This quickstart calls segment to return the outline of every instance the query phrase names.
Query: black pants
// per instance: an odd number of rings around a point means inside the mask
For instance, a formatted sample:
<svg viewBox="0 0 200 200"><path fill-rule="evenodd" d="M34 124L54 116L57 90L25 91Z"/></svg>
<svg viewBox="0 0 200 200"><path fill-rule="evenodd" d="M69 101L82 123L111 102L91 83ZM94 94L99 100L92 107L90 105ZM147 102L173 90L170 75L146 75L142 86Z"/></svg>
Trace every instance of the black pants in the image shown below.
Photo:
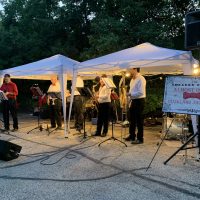
<svg viewBox="0 0 200 200"><path fill-rule="evenodd" d="M4 125L5 129L9 129L10 128L9 117L9 112L10 112L13 119L13 128L18 129L18 125L17 112L16 100L14 99L11 99L3 101L3 115Z"/></svg>
<svg viewBox="0 0 200 200"><path fill-rule="evenodd" d="M51 125L52 127L56 127L56 123L58 127L62 127L62 111L61 113L62 105L62 101L60 99L56 99L54 102L54 106L51 101L50 104L50 115Z"/></svg>
<svg viewBox="0 0 200 200"><path fill-rule="evenodd" d="M83 127L83 98L79 95L75 95L74 98L74 112L75 124L74 126L78 129L82 129Z"/></svg>
<svg viewBox="0 0 200 200"><path fill-rule="evenodd" d="M110 103L108 102L106 103L99 103L98 110L98 116L97 125L97 129L96 133L100 135L103 127L103 134L107 134L108 130L109 121L110 113Z"/></svg>
<svg viewBox="0 0 200 200"><path fill-rule="evenodd" d="M145 99L143 98L141 99L136 99L132 100L131 105L129 111L129 121L130 125L129 126L129 131L130 137L133 141L134 140L136 139L136 127L137 129L137 138L138 140L143 141L143 133L144 119L143 114L145 102Z"/></svg>

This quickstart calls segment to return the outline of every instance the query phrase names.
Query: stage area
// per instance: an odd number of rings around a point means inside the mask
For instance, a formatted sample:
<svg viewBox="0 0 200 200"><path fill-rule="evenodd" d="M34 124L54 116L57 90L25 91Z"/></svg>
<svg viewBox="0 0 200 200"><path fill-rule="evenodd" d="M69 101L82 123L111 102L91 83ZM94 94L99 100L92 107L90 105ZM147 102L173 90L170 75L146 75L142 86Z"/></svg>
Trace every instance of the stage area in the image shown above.
<svg viewBox="0 0 200 200"><path fill-rule="evenodd" d="M145 127L145 144L133 145L127 142L128 148L116 141L110 141L105 143L98 147L99 143L111 135L111 125L109 135L105 138L98 137L82 140L82 135L77 135L76 131L72 130L68 139L64 138L64 131L58 131L51 133L48 137L48 132L36 130L27 135L26 133L37 125L37 118L27 114L19 114L19 132L7 134L0 133L0 140L7 140L22 146L21 154L19 158L8 162L0 161L0 200L19 200L32 199L37 200L41 199L74 200L127 200L172 199L191 200L200 199L200 163L196 161L191 157L195 155L194 150L188 151L188 161L184 164L183 152L175 157L166 165L162 163L182 144L178 141L165 141L157 155L150 169L146 172L146 168L151 160L155 152L160 141L160 134L161 126ZM95 126L87 122L86 130L89 135L95 131ZM115 124L115 136L121 140L121 127ZM128 129L123 131L123 137L128 133ZM44 129L48 121L43 121Z"/></svg>

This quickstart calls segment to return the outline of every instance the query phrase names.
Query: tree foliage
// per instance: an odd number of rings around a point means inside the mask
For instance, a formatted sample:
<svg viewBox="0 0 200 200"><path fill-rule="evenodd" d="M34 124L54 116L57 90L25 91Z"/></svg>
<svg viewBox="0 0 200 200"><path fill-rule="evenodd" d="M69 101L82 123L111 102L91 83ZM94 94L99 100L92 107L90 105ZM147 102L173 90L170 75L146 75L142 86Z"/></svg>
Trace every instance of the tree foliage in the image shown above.
<svg viewBox="0 0 200 200"><path fill-rule="evenodd" d="M113 52L145 42L150 42L156 45L175 48L183 48L184 28L184 17L186 12L197 9L200 5L198 0L100 0L20 0L2 0L0 1L4 8L0 15L0 68L6 68L16 66L57 54L63 54L74 59L83 60Z"/></svg>

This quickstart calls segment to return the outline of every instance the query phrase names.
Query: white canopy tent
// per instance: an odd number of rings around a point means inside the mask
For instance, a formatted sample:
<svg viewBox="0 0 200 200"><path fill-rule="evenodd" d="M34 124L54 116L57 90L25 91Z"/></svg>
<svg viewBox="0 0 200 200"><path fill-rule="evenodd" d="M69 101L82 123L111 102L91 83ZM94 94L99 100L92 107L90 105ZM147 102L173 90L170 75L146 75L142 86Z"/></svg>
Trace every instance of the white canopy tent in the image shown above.
<svg viewBox="0 0 200 200"><path fill-rule="evenodd" d="M73 70L75 65L79 64L79 62L59 54L54 56L47 58L34 62L27 64L11 68L3 70L0 73L1 77L3 74L8 73L13 77L11 78L24 79L31 79L50 80L50 75L58 74L62 71L69 76L72 76Z"/></svg>
<svg viewBox="0 0 200 200"><path fill-rule="evenodd" d="M73 77L73 82L75 83L76 78L78 74L89 77L96 75L100 75L105 73L110 76L117 75L122 75L122 71L126 71L127 68L136 67L141 69L141 73L146 74L161 74L159 73L168 74L173 74L182 73L186 75L190 75L193 70L193 65L197 65L199 63L193 57L191 51L183 51L171 49L164 48L153 45L149 43L144 43L134 47L123 50L116 52L103 56L86 61L79 63ZM69 120L71 115L71 104L70 109ZM75 85L72 85L73 89L74 89ZM73 91L72 94L73 97Z"/></svg>
<svg viewBox="0 0 200 200"><path fill-rule="evenodd" d="M0 72L0 76L1 82L2 84L4 74L10 74L12 78L27 79L48 80L50 80L50 76L53 75L58 75L61 87L62 102L63 106L64 123L65 137L67 136L66 115L66 98L65 98L67 83L67 79L71 79L73 75L74 71L74 66L80 63L76 61L66 57L62 55L56 55L51 57L44 59L31 63L16 67L8 69L3 70Z"/></svg>
<svg viewBox="0 0 200 200"><path fill-rule="evenodd" d="M182 51L164 48L153 45L149 43L144 43L134 47L123 50L83 62L80 63L78 67L78 73L87 75L94 74L99 74L106 73L111 75L119 73L123 70L132 67L140 67L143 74L154 74L163 73L167 74L172 73L181 73L188 74L192 66L196 61L192 56L191 51Z"/></svg>
<svg viewBox="0 0 200 200"><path fill-rule="evenodd" d="M122 71L126 71L127 68L134 67L139 67L142 69L142 73L148 74L169 73L178 73L191 74L193 64L197 64L195 60L192 56L191 52L187 51L181 51L170 49L163 48L155 46L149 43L146 43L127 49L113 53L97 58L92 59L81 63L61 55L56 55L39 61L24 65L0 71L0 78L2 81L2 78L5 73L9 73L14 78L34 79L45 80L49 80L51 75L55 74L59 76L61 86L62 94L63 109L64 119L66 123L66 100L65 96L66 86L67 79L73 79L72 92L70 107L70 112L71 114L72 103L78 74L85 77L90 77L95 75L99 75L105 73L109 75L114 75L121 74ZM67 127L65 122L65 137L67 134Z"/></svg>

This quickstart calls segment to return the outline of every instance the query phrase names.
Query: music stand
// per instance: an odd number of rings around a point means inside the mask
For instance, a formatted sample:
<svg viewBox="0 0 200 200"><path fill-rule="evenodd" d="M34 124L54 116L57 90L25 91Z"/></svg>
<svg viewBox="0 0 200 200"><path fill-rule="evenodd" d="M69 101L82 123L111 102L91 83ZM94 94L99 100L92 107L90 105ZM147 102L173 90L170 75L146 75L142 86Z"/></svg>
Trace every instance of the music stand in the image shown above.
<svg viewBox="0 0 200 200"><path fill-rule="evenodd" d="M43 92L41 90L38 86L32 86L30 89L32 93L33 97L38 97L38 100L39 101L39 97L42 96L43 96ZM38 125L34 128L27 132L27 134L28 134L34 130L39 129L41 131L43 130L42 125L40 123L40 106L39 102L38 103L38 116L37 121Z"/></svg>
<svg viewBox="0 0 200 200"><path fill-rule="evenodd" d="M49 100L52 100L52 105L55 105L54 101L57 99L62 100L61 92L50 92L52 91L48 92L48 95L52 98ZM54 129L50 131L48 126L47 124L47 129L46 129L48 132L48 136L52 133L58 130L58 127L57 127Z"/></svg>
<svg viewBox="0 0 200 200"><path fill-rule="evenodd" d="M0 101L7 100L8 100L8 99L4 92L0 90Z"/></svg>
<svg viewBox="0 0 200 200"><path fill-rule="evenodd" d="M126 148L127 146L127 144L122 141L118 139L114 136L114 122L113 118L114 118L112 114L112 133L111 137L105 140L98 144L98 146L99 146L104 143L110 140L118 141L119 142L125 145Z"/></svg>
<svg viewBox="0 0 200 200"><path fill-rule="evenodd" d="M43 92L40 90L39 86L35 85L37 86L33 86L29 89L31 90L32 94L34 97L43 96Z"/></svg>
<svg viewBox="0 0 200 200"><path fill-rule="evenodd" d="M0 90L0 103L3 101L7 101L8 99L4 92ZM3 121L3 120L0 119L0 121L4 122Z"/></svg>
<svg viewBox="0 0 200 200"><path fill-rule="evenodd" d="M88 136L85 128L86 126L86 111L85 104L83 104L83 112L84 110L83 115L83 137L81 141L89 137L94 137L92 136ZM91 91L88 87L84 88L77 88L79 92L81 95L82 96L92 98L93 96L92 92Z"/></svg>
<svg viewBox="0 0 200 200"><path fill-rule="evenodd" d="M125 143L122 141L118 139L114 136L114 118L112 113L112 133L111 137L105 140L100 143L99 143L98 147L99 146L104 143L110 140L118 141L119 142L125 145L125 147L127 147L126 143ZM116 88L116 87L112 80L108 78L102 78L103 81L107 88L113 89Z"/></svg>

